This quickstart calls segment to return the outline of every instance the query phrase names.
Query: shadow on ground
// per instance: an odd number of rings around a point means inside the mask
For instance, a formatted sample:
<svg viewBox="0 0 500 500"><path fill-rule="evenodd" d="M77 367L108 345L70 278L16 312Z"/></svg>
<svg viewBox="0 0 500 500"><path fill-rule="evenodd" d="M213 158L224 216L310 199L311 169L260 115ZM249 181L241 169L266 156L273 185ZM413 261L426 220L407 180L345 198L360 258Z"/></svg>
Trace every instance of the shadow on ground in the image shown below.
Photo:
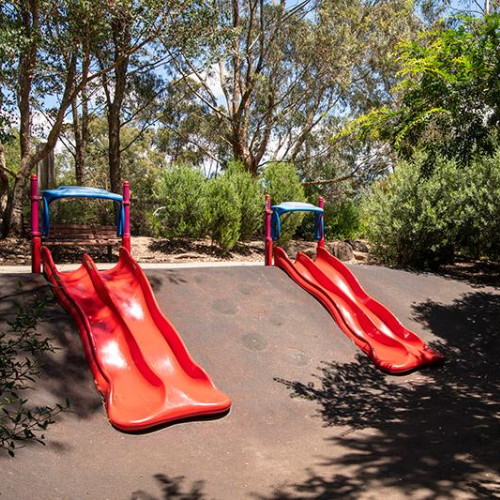
<svg viewBox="0 0 500 500"><path fill-rule="evenodd" d="M255 495L262 500L277 500L305 498L333 498L356 499L368 492L385 488L411 496L418 494L420 498L500 498L500 482L498 474L500 463L500 320L500 296L489 293L478 292L465 294L450 305L429 301L414 305L414 316L440 340L432 346L447 354L446 365L401 378L388 376L378 371L361 355L355 362L346 364L324 363L312 383L278 380L290 390L291 396L316 402L318 416L325 426L346 426L346 431L329 439L336 458L322 457L307 472L307 481L276 489L270 496Z"/></svg>
<svg viewBox="0 0 500 500"><path fill-rule="evenodd" d="M57 302L41 275L35 278L31 275L19 275L9 279L9 274L2 281L2 293L0 299L0 313L6 322L15 319L18 308L26 309L31 307L36 301L46 297L47 301L41 318L37 327L37 331L51 339L51 343L55 348L55 353L47 352L37 355L39 374L33 386L35 390L26 392L26 396L35 404L42 405L59 403L64 404L67 398L70 402L72 414L85 419L102 408L102 399L95 389L93 378L86 359L76 325L72 323L68 315Z"/></svg>
<svg viewBox="0 0 500 500"><path fill-rule="evenodd" d="M457 260L452 264L444 265L434 272L425 272L423 271L402 269L417 274L422 274L437 275L449 280L460 281L465 283L476 289L491 287L496 289L500 289L500 263L465 260Z"/></svg>
<svg viewBox="0 0 500 500"><path fill-rule="evenodd" d="M131 500L208 500L208 498L203 491L204 487L204 481L197 481L193 482L189 485L186 485L184 476L171 477L164 474L157 474L153 477L157 482L162 492L160 497L151 494L141 490L134 492L131 497Z"/></svg>

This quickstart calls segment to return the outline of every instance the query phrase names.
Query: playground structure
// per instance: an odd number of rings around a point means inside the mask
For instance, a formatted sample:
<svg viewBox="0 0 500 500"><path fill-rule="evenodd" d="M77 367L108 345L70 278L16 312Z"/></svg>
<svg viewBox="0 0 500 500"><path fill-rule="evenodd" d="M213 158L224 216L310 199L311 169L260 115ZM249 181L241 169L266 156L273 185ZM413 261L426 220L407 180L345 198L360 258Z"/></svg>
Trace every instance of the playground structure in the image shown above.
<svg viewBox="0 0 500 500"><path fill-rule="evenodd" d="M373 362L381 370L394 374L404 373L423 366L437 363L443 361L443 356L430 348L416 334L405 328L395 316L385 307L367 294L351 271L344 264L325 249L324 232L324 202L320 196L318 208L312 204L288 202L272 206L270 197L266 195L265 246L265 266L275 265L285 271L291 279L318 300L328 311L342 330ZM315 240L317 240L317 255L314 261L300 251L297 255L296 259L293 263L282 248L272 244L279 240L281 227L280 217L287 213L298 211L313 212L315 216Z"/></svg>
<svg viewBox="0 0 500 500"><path fill-rule="evenodd" d="M57 298L77 324L87 358L97 387L104 397L110 422L120 430L135 431L190 417L227 412L231 403L230 398L216 388L206 372L193 361L178 333L159 308L150 285L142 269L130 254L130 188L128 182L124 182L124 196L96 189L64 187L38 194L37 176L33 175L31 181L32 233L32 272L40 272L42 263L47 278ZM98 198L111 200L119 204L117 235L123 237L119 261L114 268L99 272L90 256L84 255L81 267L75 271L62 273L57 270L50 251L42 238L50 236L49 205L55 200L69 197ZM43 231L39 230L39 202L44 202ZM76 234L75 244L89 244L88 240L81 241Z"/></svg>
<svg viewBox="0 0 500 500"><path fill-rule="evenodd" d="M32 271L39 274L42 264L46 276L60 302L77 323L85 353L98 389L104 396L110 421L117 428L128 431L141 430L183 418L227 412L231 404L229 397L215 388L207 373L193 361L178 333L161 311L145 274L130 253L130 185L124 181L123 196L100 189L64 186L38 194L37 175L32 175L31 196L32 220ZM265 214L265 265L278 267L324 306L345 334L383 371L398 374L441 361L444 357L430 348L414 333L405 328L389 310L366 293L350 270L325 249L324 230L324 202L320 196L318 207L308 203L287 202L272 206L270 197L266 195ZM104 198L117 204L117 222L116 227L61 226L50 224L50 205L59 198ZM280 239L281 216L296 211L314 212L317 253L315 261L300 252L293 263L282 248L273 244ZM58 271L48 247L56 245L115 245L121 239L120 259L114 268L100 272L89 255L84 255L81 268L64 274ZM39 203L43 203L42 231L39 227ZM85 237L78 231L78 227L86 228Z"/></svg>

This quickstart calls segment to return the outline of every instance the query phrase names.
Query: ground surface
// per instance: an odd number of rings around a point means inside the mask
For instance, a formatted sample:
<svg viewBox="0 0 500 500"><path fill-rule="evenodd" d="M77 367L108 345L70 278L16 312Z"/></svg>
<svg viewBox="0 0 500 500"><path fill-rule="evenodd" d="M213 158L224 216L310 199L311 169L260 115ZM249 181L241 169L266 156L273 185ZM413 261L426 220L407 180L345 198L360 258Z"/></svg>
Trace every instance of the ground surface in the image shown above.
<svg viewBox="0 0 500 500"><path fill-rule="evenodd" d="M64 415L49 429L47 447L35 445L20 450L15 458L1 457L0 498L81 499L261 499L439 499L500 497L500 290L425 274L414 274L377 267L357 266L352 268L368 291L391 308L402 321L434 346L447 354L445 366L398 377L385 375L374 369L335 325L325 310L278 269L259 267L148 271L162 309L176 326L194 358L208 371L217 385L234 399L230 414L217 419L182 423L139 435L123 434L110 426L86 364L77 333L66 313L56 304L49 309L43 329L55 335L62 348L56 355L45 359L39 401L72 399L74 413ZM12 300L31 300L32 296L47 291L42 278L28 275L0 275L0 313L12 310Z"/></svg>
<svg viewBox="0 0 500 500"><path fill-rule="evenodd" d="M229 253L224 254L216 245L212 245L210 240L181 241L174 243L164 240L147 237L132 237L132 253L138 262L165 263L210 262L235 262L262 261L264 253L264 241L256 241L240 243ZM31 264L30 243L27 239L11 239L0 240L0 266ZM70 263L79 262L82 249L69 247L52 250L57 263ZM90 247L83 250L89 253L96 262L108 262L107 247ZM115 262L118 258L119 249L115 247L113 251Z"/></svg>

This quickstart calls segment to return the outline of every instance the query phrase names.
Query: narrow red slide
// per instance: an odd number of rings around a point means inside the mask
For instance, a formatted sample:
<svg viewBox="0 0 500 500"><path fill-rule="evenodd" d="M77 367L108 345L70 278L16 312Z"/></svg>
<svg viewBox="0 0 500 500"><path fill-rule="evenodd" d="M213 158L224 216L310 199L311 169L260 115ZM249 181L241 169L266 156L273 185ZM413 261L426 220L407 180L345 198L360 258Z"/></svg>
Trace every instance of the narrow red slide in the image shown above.
<svg viewBox="0 0 500 500"><path fill-rule="evenodd" d="M414 333L404 327L389 310L366 293L352 272L339 260L322 248L318 248L317 257L315 262L305 255L299 252L295 262L291 261L281 247L274 247L274 264L285 271L291 278L323 304L334 318L339 326L353 341L357 346L365 352L380 369L393 374L402 373L427 365L443 361L443 356L430 348Z"/></svg>
<svg viewBox="0 0 500 500"><path fill-rule="evenodd" d="M110 270L98 271L92 259L86 254L83 259L83 265L74 272L58 273L49 249L42 247L42 259L46 275L58 299L77 323L86 354L99 391L103 394L110 422L119 429L127 431L136 431L185 418L226 412L231 404L230 398L216 388L206 372L193 361L178 333L160 310L144 272L126 249L121 248L119 263Z"/></svg>

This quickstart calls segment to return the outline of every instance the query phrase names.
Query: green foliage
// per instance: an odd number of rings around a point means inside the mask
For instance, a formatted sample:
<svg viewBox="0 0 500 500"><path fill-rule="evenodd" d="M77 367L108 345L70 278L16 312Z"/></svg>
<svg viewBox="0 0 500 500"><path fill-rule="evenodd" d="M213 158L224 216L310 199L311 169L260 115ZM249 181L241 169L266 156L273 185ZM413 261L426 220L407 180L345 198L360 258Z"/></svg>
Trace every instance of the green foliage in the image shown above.
<svg viewBox="0 0 500 500"><path fill-rule="evenodd" d="M173 239L182 238L202 238L209 233L225 252L234 247L238 240L252 237L260 226L263 205L261 188L255 179L237 162L230 162L225 173L213 179L207 179L200 170L183 165L166 169L156 182L154 190L157 201L162 206L154 211L151 218L156 234Z"/></svg>
<svg viewBox="0 0 500 500"><path fill-rule="evenodd" d="M375 251L384 262L395 265L433 269L452 260L457 255L473 258L485 257L495 259L500 256L500 208L498 204L500 193L500 151L493 156L477 159L467 167L460 167L457 162L438 157L436 167L429 176L421 176L422 165L427 159L421 153L414 162L401 162L388 179L377 182L364 206L367 236L375 246Z"/></svg>
<svg viewBox="0 0 500 500"><path fill-rule="evenodd" d="M249 172L245 171L243 163L232 160L228 165L224 174L230 181L239 197L241 208L240 235L241 240L251 239L262 226L263 216L263 195L261 187L253 176Z"/></svg>
<svg viewBox="0 0 500 500"><path fill-rule="evenodd" d="M36 359L36 355L47 352L53 352L54 348L49 339L36 332L37 324L45 309L47 298L36 300L30 307L17 303L17 312L13 320L0 317L0 449L7 451L9 455L14 456L16 447L21 443L32 441L44 444L45 437L43 433L54 422L53 418L59 413L68 409L70 405L68 401L63 405L36 407L31 406L27 398L23 398L22 392L35 383L39 374Z"/></svg>
<svg viewBox="0 0 500 500"><path fill-rule="evenodd" d="M263 173L262 180L265 192L270 195L272 204L275 205L288 201L300 202L305 201L305 195L303 187L295 168L292 164L281 162L276 162L269 165ZM302 221L305 214L298 212L289 214L282 218L281 236L280 239L282 243L291 240Z"/></svg>
<svg viewBox="0 0 500 500"><path fill-rule="evenodd" d="M361 212L358 203L348 198L343 198L330 203L327 202L325 206L325 235L326 239L354 239L359 236L361 227Z"/></svg>
<svg viewBox="0 0 500 500"><path fill-rule="evenodd" d="M115 225L115 204L111 201L96 199L90 199L83 198L79 199L67 199L59 200L51 204L50 209L50 220L52 224L84 224L111 225Z"/></svg>
<svg viewBox="0 0 500 500"><path fill-rule="evenodd" d="M422 165L425 172L432 170L436 155L454 159L462 165L468 165L476 154L493 154L495 147L495 139L500 129L500 81L497 76L500 65L500 14L493 13L480 18L460 16L441 23L437 28L422 32L416 40L407 41L399 47L398 62L401 68L398 74L398 82L393 89L394 103L392 107L380 107L350 123L343 132L357 134L362 137L389 142L403 157L409 159L417 152L423 150L427 151L427 161Z"/></svg>
<svg viewBox="0 0 500 500"><path fill-rule="evenodd" d="M200 170L191 168L185 165L176 165L162 171L154 186L154 194L160 206L151 215L153 229L158 236L166 237L171 239L194 238L201 238L205 236L208 218L206 199L207 180Z"/></svg>
<svg viewBox="0 0 500 500"><path fill-rule="evenodd" d="M358 237L361 231L361 211L358 203L347 197L331 201L325 200L324 216L325 226L325 240L341 239L340 240L354 239ZM297 233L300 238L305 240L312 241L315 231L313 215L306 215ZM318 202L316 194L310 198L310 203L317 205Z"/></svg>
<svg viewBox="0 0 500 500"><path fill-rule="evenodd" d="M231 250L239 240L242 214L240 198L230 177L222 175L209 181L208 188L207 210L210 232L213 241L216 241L225 252Z"/></svg>

